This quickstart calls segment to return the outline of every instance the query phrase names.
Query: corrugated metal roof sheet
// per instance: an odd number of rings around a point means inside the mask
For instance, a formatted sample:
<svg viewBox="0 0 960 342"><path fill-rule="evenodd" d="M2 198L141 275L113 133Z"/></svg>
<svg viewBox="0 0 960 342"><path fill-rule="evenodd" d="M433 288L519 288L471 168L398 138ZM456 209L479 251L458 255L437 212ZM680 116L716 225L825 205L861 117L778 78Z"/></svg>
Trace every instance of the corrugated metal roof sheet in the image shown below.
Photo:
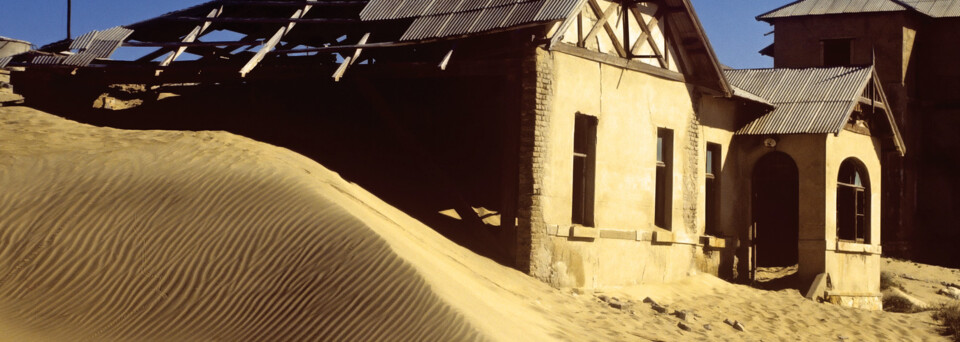
<svg viewBox="0 0 960 342"><path fill-rule="evenodd" d="M584 0L371 0L359 15L362 20L371 21L406 19L414 19L412 23L402 36L401 40L406 41L448 37L476 33L526 24L563 19L582 5Z"/></svg>
<svg viewBox="0 0 960 342"><path fill-rule="evenodd" d="M774 110L741 128L736 134L784 134L807 133L836 133L842 129L850 112L858 101L872 74L872 67L832 67L796 69L784 68L770 69L724 70L729 82L734 86L761 97L776 106Z"/></svg>
<svg viewBox="0 0 960 342"><path fill-rule="evenodd" d="M0 58L0 68L4 68L11 62L13 58L12 56L10 56L6 57Z"/></svg>
<svg viewBox="0 0 960 342"><path fill-rule="evenodd" d="M32 64L47 65L59 65L67 57L56 55L38 55L33 58L31 62Z"/></svg>
<svg viewBox="0 0 960 342"><path fill-rule="evenodd" d="M960 0L899 0L920 12L935 18L948 17L960 17Z"/></svg>
<svg viewBox="0 0 960 342"><path fill-rule="evenodd" d="M97 58L109 58L117 48L119 48L123 41L135 31L119 26L103 31L92 31L79 37L70 44L70 49L88 53L93 55Z"/></svg>
<svg viewBox="0 0 960 342"><path fill-rule="evenodd" d="M87 66L93 62L97 57L96 55L85 52L69 55L62 63L66 65L81 67Z"/></svg>
<svg viewBox="0 0 960 342"><path fill-rule="evenodd" d="M758 16L758 19L765 20L787 17L813 15L881 12L904 11L912 9L932 17L960 17L960 0L836 0L800 0Z"/></svg>

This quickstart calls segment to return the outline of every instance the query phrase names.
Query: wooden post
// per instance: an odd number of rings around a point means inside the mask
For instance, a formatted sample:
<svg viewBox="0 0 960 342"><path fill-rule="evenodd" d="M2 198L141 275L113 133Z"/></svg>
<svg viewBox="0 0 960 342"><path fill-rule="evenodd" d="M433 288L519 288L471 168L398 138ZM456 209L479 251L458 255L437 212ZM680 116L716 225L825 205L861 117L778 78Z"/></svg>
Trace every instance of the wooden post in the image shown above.
<svg viewBox="0 0 960 342"><path fill-rule="evenodd" d="M67 0L67 40L72 39L71 27L72 25L72 0Z"/></svg>

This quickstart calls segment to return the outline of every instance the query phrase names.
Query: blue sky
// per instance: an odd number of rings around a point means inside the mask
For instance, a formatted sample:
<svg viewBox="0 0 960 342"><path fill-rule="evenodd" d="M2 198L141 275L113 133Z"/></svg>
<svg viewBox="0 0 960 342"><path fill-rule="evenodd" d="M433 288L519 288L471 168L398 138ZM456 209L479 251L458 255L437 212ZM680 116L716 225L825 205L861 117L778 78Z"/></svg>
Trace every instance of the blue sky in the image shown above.
<svg viewBox="0 0 960 342"><path fill-rule="evenodd" d="M771 67L772 59L759 55L758 51L772 42L773 36L763 36L773 29L768 24L756 21L754 16L786 4L792 0L691 0L722 63L737 68ZM0 35L29 41L37 45L41 45L66 38L66 0L0 0ZM205 2L205 0L172 0L150 1L124 0L73 0L73 33L74 37L89 31L127 24L154 17L170 11L180 9Z"/></svg>

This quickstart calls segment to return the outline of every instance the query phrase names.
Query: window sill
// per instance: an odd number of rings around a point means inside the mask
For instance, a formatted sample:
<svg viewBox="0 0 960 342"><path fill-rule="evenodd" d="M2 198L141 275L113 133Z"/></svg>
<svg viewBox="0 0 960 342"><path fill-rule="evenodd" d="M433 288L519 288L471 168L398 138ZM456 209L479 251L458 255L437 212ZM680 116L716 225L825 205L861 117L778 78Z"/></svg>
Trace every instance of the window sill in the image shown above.
<svg viewBox="0 0 960 342"><path fill-rule="evenodd" d="M547 235L573 240L588 241L594 241L600 239L635 241L645 241L657 245L688 245L713 249L723 249L731 247L735 248L738 244L735 238L679 234L662 228L654 227L650 229L630 230L588 227L577 225L547 225Z"/></svg>
<svg viewBox="0 0 960 342"><path fill-rule="evenodd" d="M836 242L835 251L843 253L871 254L881 254L882 251L881 246L864 243L859 243L854 241L844 240L837 240Z"/></svg>

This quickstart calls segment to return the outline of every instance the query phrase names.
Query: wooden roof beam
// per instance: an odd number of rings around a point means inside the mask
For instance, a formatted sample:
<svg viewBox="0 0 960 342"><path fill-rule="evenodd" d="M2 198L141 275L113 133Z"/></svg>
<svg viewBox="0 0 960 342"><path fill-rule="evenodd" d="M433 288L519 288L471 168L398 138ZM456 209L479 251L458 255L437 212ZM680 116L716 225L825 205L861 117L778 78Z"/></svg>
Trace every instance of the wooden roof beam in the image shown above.
<svg viewBox="0 0 960 342"><path fill-rule="evenodd" d="M183 38L182 42L189 43L196 41L197 38L205 33L212 23L211 21L205 21L204 23L195 27L187 36ZM161 68L168 66L182 54L186 51L187 47L185 46L180 46L168 55L160 64ZM220 7L211 11L207 16L207 18L215 18L220 16L223 11L223 6Z"/></svg>
<svg viewBox="0 0 960 342"><path fill-rule="evenodd" d="M295 18L269 17L223 17L213 18L197 17L177 16L175 17L165 17L164 19L179 21L189 21L200 22L211 21L215 23L249 23L254 24L277 23L285 24L290 23L319 24L356 24L362 22L356 19L342 18L307 18L299 17Z"/></svg>
<svg viewBox="0 0 960 342"><path fill-rule="evenodd" d="M169 49L180 47L213 47L222 46L226 47L231 46L255 46L264 44L264 40L257 40L245 41L242 40L238 41L220 41L200 42L201 41L188 42L124 42L122 46L129 47L159 47Z"/></svg>
<svg viewBox="0 0 960 342"><path fill-rule="evenodd" d="M335 82L340 82L339 81L343 76L349 66L354 64L359 58L361 54L363 49L362 47L358 47L355 50L353 55L345 58L337 69L334 73L332 77ZM370 36L369 32L363 35L357 44L358 46L363 46L368 40Z"/></svg>
<svg viewBox="0 0 960 342"><path fill-rule="evenodd" d="M620 41L616 36L615 32L608 22L613 13L616 13L620 5L617 3L612 3L604 12L597 1L598 0L588 0L589 5L599 19L598 20L598 24L602 23L602 27L603 27L613 43L613 45L619 56L625 58L627 57L627 53ZM596 34L597 26L595 25L591 32L594 36ZM584 42L592 37L588 34L584 39Z"/></svg>
<svg viewBox="0 0 960 342"><path fill-rule="evenodd" d="M662 16L662 9L659 7L648 23L643 23L643 18L642 13L637 6L631 6L630 9L636 19L640 24L642 31L635 44L631 49L631 55L638 54L643 42L647 42L653 51L661 67L666 69L668 66L664 57L664 53L660 49L652 35L652 29L659 26L659 19L658 18ZM667 39L666 34L663 39Z"/></svg>
<svg viewBox="0 0 960 342"><path fill-rule="evenodd" d="M240 71L241 77L244 77L258 65L266 55L269 52L274 49L281 39L283 37L293 29L296 24L295 22L289 22L288 24L278 29L277 31L257 53L247 63ZM289 18L294 19L301 19L312 9L312 5L305 5L302 9L299 9Z"/></svg>

